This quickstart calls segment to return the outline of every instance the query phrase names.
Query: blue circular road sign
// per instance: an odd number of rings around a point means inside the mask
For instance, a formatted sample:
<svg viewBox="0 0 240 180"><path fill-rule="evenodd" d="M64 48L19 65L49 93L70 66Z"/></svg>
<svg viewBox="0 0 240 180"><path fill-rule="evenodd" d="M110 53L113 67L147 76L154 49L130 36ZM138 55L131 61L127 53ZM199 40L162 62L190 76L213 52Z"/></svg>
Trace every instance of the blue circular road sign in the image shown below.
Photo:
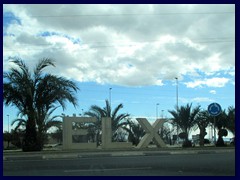
<svg viewBox="0 0 240 180"><path fill-rule="evenodd" d="M208 111L210 115L214 116L218 116L221 112L221 106L217 103L211 103L208 107Z"/></svg>

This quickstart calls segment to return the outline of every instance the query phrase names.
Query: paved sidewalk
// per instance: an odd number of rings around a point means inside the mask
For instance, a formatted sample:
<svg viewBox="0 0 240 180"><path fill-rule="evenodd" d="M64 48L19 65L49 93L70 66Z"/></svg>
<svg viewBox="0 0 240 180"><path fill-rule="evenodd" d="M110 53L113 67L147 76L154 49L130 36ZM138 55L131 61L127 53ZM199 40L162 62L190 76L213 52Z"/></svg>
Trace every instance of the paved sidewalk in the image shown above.
<svg viewBox="0 0 240 180"><path fill-rule="evenodd" d="M44 150L40 152L33 152L11 151L4 151L3 154L3 159L4 161L9 160L16 160L47 159L58 159L81 158L98 157L121 156L143 156L164 155L187 154L201 154L222 153L235 152L235 147L203 147L185 148L175 147L159 148L155 148L151 147L153 148L138 149L134 148L128 149L119 149L105 150L98 148L99 149L89 150L76 150L66 151L58 149L52 150Z"/></svg>

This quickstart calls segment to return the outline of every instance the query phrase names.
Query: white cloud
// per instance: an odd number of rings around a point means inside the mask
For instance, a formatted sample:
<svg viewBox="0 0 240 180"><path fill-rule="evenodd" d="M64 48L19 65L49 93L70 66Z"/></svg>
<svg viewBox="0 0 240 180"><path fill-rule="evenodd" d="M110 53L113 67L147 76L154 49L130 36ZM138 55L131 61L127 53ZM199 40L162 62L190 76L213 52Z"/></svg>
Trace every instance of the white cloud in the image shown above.
<svg viewBox="0 0 240 180"><path fill-rule="evenodd" d="M227 78L221 77L223 78L215 78L200 80L196 80L192 82L183 83L189 88L193 88L206 86L209 87L224 87L230 80Z"/></svg>
<svg viewBox="0 0 240 180"><path fill-rule="evenodd" d="M78 81L94 81L100 83L110 83L131 86L154 85L163 85L163 80L175 79L173 77L195 76L199 76L199 72L205 75L208 75L226 71L234 77L235 57L234 43L229 40L235 39L235 22L234 13L221 15L217 14L196 14L196 12L234 12L234 5L137 5L63 5L59 4L47 5L4 5L4 12L12 12L22 23L11 23L3 29L8 34L12 34L15 36L3 36L3 44L4 70L8 68L7 61L8 56L18 56L25 60L30 60L29 64L35 64L34 62L43 57L49 57L55 59L57 68L51 72L53 72ZM197 81L186 83L188 87L206 86L213 87L223 87L229 80L225 78L217 78L201 81ZM188 16L184 13L193 13ZM163 13L178 13L176 14L165 14Z"/></svg>
<svg viewBox="0 0 240 180"><path fill-rule="evenodd" d="M206 81L206 85L209 87L224 87L229 81L229 79L227 78L213 78L211 79L207 79Z"/></svg>
<svg viewBox="0 0 240 180"><path fill-rule="evenodd" d="M179 100L180 102L184 104L191 103L195 103L200 104L210 102L214 102L214 100L208 97L201 97L187 98L180 97Z"/></svg>
<svg viewBox="0 0 240 180"><path fill-rule="evenodd" d="M207 97L198 97L194 98L190 101L195 102L199 102L197 103L206 102L213 102L213 100Z"/></svg>
<svg viewBox="0 0 240 180"><path fill-rule="evenodd" d="M210 90L209 92L212 94L216 94L216 90Z"/></svg>

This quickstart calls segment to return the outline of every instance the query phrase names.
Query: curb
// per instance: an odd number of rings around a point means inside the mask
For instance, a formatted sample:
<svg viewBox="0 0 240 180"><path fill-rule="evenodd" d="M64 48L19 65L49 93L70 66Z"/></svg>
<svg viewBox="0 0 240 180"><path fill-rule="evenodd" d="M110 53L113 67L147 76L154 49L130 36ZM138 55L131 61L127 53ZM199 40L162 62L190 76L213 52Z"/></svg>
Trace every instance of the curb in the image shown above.
<svg viewBox="0 0 240 180"><path fill-rule="evenodd" d="M60 159L75 159L79 158L104 157L119 157L138 156L158 156L171 155L175 155L186 154L184 155L191 154L207 154L226 153L235 152L235 149L229 149L227 150L194 150L174 151L165 151L161 152L157 151L127 151L123 152L119 151L104 153L105 152L89 153L70 153L60 154L62 153L56 154L50 154L38 155L40 154L34 155L23 155L3 156L3 161L25 160L41 160Z"/></svg>
<svg viewBox="0 0 240 180"><path fill-rule="evenodd" d="M78 158L78 154L71 154L69 155L59 155L61 156L57 155L44 155L43 154L42 159L46 160L51 159L61 159L74 158Z"/></svg>
<svg viewBox="0 0 240 180"><path fill-rule="evenodd" d="M158 152L154 153L148 152L143 154L146 156L155 156L158 155L156 156L167 155L171 155L171 152Z"/></svg>
<svg viewBox="0 0 240 180"><path fill-rule="evenodd" d="M114 152L116 153L112 153L111 156L115 157L122 156L141 156L146 155L142 152L123 152L125 153L119 152Z"/></svg>
<svg viewBox="0 0 240 180"><path fill-rule="evenodd" d="M110 154L96 154L92 155L79 155L78 158L85 158L98 157L109 157L113 155Z"/></svg>

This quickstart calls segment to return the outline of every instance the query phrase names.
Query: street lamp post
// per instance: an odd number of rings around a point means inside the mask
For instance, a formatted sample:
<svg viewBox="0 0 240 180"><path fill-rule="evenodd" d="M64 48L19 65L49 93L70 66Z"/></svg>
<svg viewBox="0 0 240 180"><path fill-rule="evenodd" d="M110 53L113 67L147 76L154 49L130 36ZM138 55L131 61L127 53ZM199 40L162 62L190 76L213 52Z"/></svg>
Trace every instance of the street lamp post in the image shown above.
<svg viewBox="0 0 240 180"><path fill-rule="evenodd" d="M177 114L178 112L178 79L179 78L175 77L176 81L176 104ZM178 143L178 130L179 132L178 127L178 123L177 126L177 145Z"/></svg>
<svg viewBox="0 0 240 180"><path fill-rule="evenodd" d="M7 135L8 139L8 149L9 147L9 143L10 139L8 138L10 137L9 132L9 115L7 115L8 117L8 137Z"/></svg>
<svg viewBox="0 0 240 180"><path fill-rule="evenodd" d="M157 103L156 106L156 121L158 118L158 107L159 103Z"/></svg>
<svg viewBox="0 0 240 180"><path fill-rule="evenodd" d="M164 116L164 113L163 115L164 110L160 110L162 111L162 120Z"/></svg>
<svg viewBox="0 0 240 180"><path fill-rule="evenodd" d="M7 115L8 117L8 134L9 132L9 115Z"/></svg>
<svg viewBox="0 0 240 180"><path fill-rule="evenodd" d="M177 111L178 109L178 78L176 76L175 80L176 78L176 101Z"/></svg>
<svg viewBox="0 0 240 180"><path fill-rule="evenodd" d="M111 106L111 92L112 88L109 88L109 98L110 108Z"/></svg>

